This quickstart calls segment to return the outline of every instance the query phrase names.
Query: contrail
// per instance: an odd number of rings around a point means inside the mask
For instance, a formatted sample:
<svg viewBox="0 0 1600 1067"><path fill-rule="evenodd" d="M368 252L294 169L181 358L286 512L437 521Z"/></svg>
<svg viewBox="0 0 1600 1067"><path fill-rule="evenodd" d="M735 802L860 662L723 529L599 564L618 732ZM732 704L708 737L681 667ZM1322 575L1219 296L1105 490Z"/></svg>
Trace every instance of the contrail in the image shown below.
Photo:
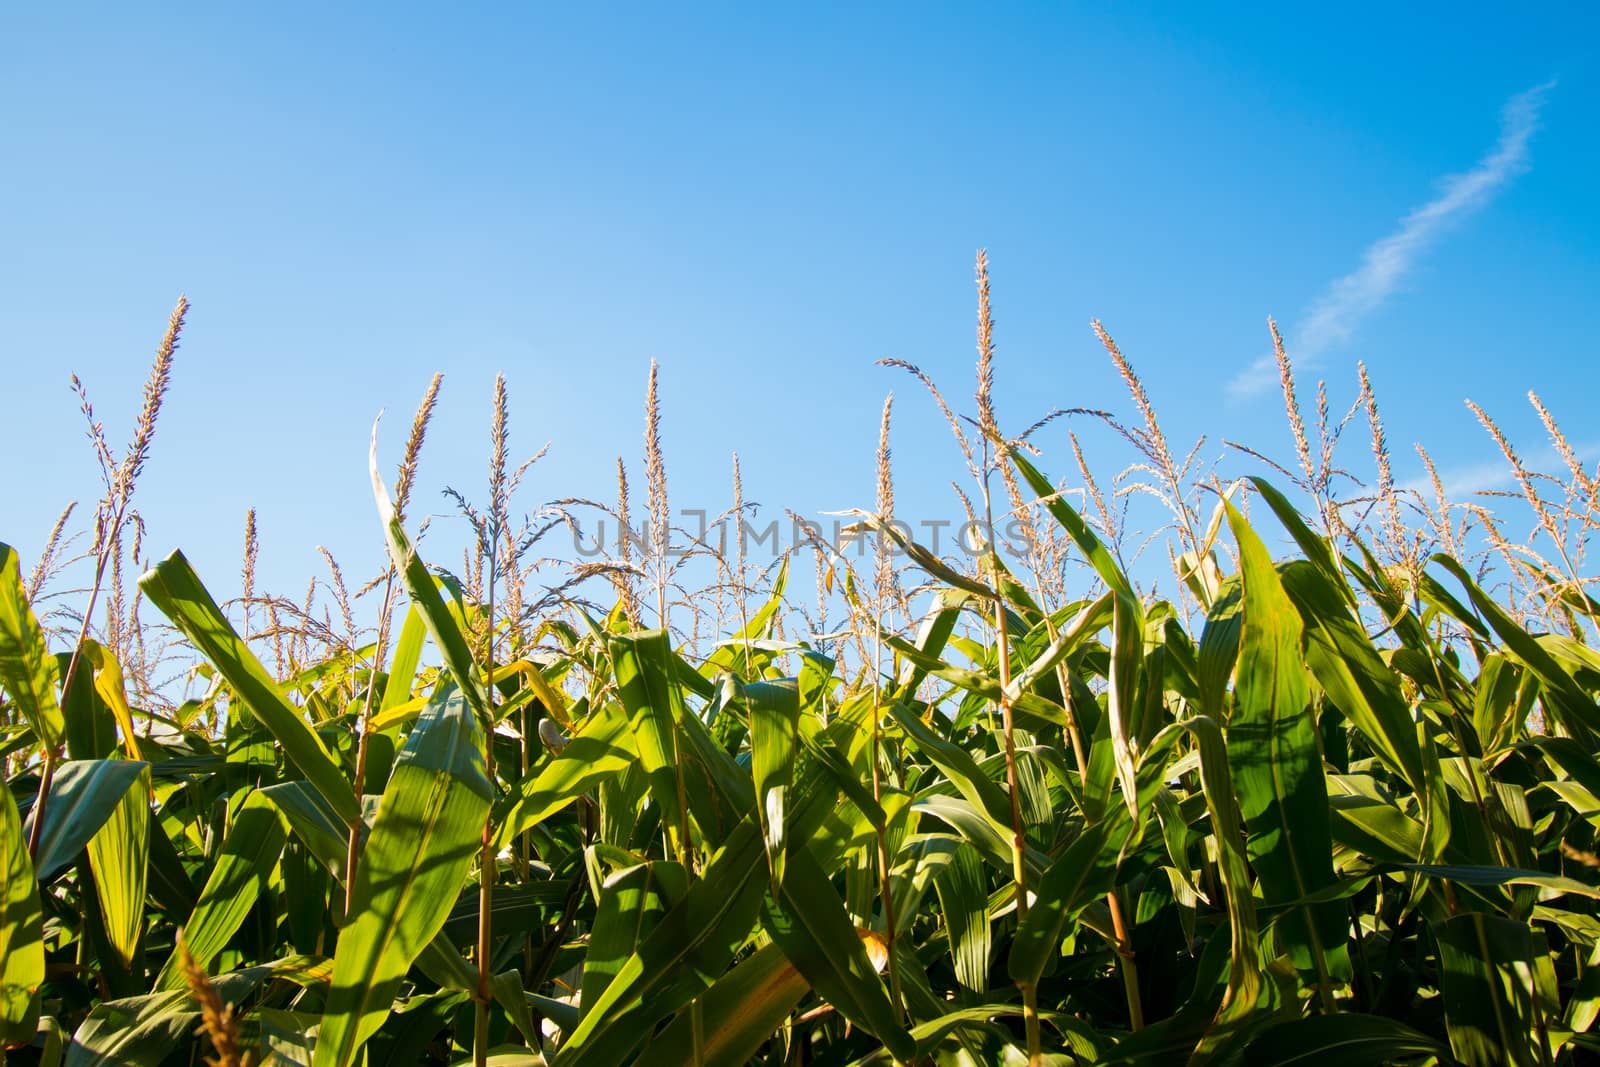
<svg viewBox="0 0 1600 1067"><path fill-rule="evenodd" d="M1557 84L1552 80L1515 95L1502 107L1500 136L1492 149L1468 172L1445 178L1440 195L1406 215L1396 230L1368 246L1357 269L1330 284L1290 335L1289 350L1301 370L1314 366L1323 353L1349 338L1361 321L1389 297L1417 259L1457 219L1486 204L1505 184L1528 168L1529 146L1545 96ZM1277 383L1276 361L1269 355L1258 360L1228 383L1229 398L1244 399L1258 394Z"/></svg>

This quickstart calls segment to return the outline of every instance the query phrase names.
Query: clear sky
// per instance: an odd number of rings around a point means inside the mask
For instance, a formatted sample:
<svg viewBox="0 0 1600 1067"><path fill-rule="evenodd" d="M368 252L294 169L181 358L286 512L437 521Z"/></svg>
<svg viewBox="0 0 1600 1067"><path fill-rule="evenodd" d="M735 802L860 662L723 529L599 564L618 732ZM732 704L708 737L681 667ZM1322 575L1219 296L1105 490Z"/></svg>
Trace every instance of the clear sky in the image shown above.
<svg viewBox="0 0 1600 1067"><path fill-rule="evenodd" d="M554 442L520 501L610 494L618 454L642 488L641 409L649 360L661 362L666 450L674 507L725 507L732 451L764 516L871 505L877 418L886 391L897 391L895 450L902 513L948 515L960 457L919 386L874 361L895 356L918 362L958 397L971 395L974 249L992 256L1001 420L1017 428L1057 405L1131 410L1088 325L1098 316L1142 374L1174 440L1227 436L1288 456L1279 401L1252 387L1275 314L1309 378L1328 376L1338 405L1354 397L1354 360L1369 363L1397 452L1422 439L1467 485L1496 454L1461 401L1484 403L1536 457L1543 433L1522 395L1536 388L1583 446L1597 446L1600 249L1600 17L1592 5L932 5L281 5L6 5L0 16L0 313L4 314L1 533L30 563L60 507L99 486L67 375L82 375L116 444L126 440L155 342L180 291L194 308L139 500L155 553L182 546L222 596L236 592L243 513L259 509L263 577L275 592L302 590L324 543L357 575L376 570L381 541L365 473L368 429L383 408L386 470L431 372L447 373L413 511L447 513L444 484L481 497L492 377L507 372L518 454ZM1053 472L1069 469L1064 430L1038 439ZM1090 459L1109 478L1129 457L1110 446Z"/></svg>

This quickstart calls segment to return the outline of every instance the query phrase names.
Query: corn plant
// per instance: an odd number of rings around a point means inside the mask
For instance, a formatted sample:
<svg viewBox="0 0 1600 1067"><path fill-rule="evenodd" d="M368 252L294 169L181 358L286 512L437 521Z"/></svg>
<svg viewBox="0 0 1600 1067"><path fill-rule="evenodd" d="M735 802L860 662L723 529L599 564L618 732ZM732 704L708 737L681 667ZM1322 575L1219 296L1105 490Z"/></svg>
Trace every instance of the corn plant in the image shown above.
<svg viewBox="0 0 1600 1067"><path fill-rule="evenodd" d="M862 656L812 636L784 636L786 568L749 608L741 559L737 630L709 646L668 630L668 574L656 552L656 629L644 629L630 570L606 571L620 596L611 611L564 600L537 618L496 604L496 575L517 564L500 489L478 536L490 578L463 581L425 562L403 515L415 448L393 492L373 465L374 502L388 553L379 636L286 655L281 672L257 657L272 635L241 633L180 551L150 565L137 591L199 657L204 694L175 705L128 681L132 639L54 646L16 552L0 544L0 761L0 1048L10 1064L556 1065L1043 1064L1581 1064L1600 1051L1600 847L1600 660L1584 636L1593 606L1579 572L1546 580L1530 557L1511 595L1486 587L1481 559L1415 552L1399 567L1326 496L1306 516L1268 480L1217 482L1209 516L1189 499L1178 512L1180 601L1142 592L1123 552L1052 483L1025 442L1001 434L987 389L988 333L981 325L978 435L953 420L987 514L1027 513L1039 549L1023 560L983 544L974 569L955 567L893 522L885 405L878 505L858 525L920 571L909 594L882 563L870 577L832 566ZM1142 399L1157 488L1185 493L1188 461L1175 461ZM1526 599L1544 592L1575 622L1540 627ZM1078 589L1058 564L1069 555L1087 566Z"/></svg>

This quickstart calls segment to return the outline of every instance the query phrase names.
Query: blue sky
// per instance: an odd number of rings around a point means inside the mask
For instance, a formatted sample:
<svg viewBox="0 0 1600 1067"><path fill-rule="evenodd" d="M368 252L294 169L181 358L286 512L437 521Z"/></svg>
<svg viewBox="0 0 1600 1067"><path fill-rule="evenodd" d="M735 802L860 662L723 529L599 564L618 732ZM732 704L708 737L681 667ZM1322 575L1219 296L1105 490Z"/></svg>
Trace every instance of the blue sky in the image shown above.
<svg viewBox="0 0 1600 1067"><path fill-rule="evenodd" d="M259 509L264 580L277 592L302 590L323 543L355 574L375 571L381 542L364 470L369 425L384 408L386 467L432 371L447 373L413 511L447 513L442 485L481 495L492 377L503 369L511 387L515 452L553 443L520 502L609 494L618 454L642 487L640 411L650 359L661 363L665 440L674 507L725 507L733 451L764 517L871 505L878 413L886 391L897 391L895 449L901 513L949 515L960 457L919 387L875 360L910 358L960 397L971 393L974 249L992 256L1001 421L1020 427L1057 405L1131 409L1088 324L1099 317L1141 373L1174 441L1229 436L1283 457L1291 453L1276 395L1250 392L1251 366L1270 352L1265 319L1277 315L1309 378L1327 376L1337 405L1354 397L1354 360L1368 361L1397 452L1419 439L1469 488L1496 454L1461 402L1475 398L1537 459L1544 435L1523 394L1535 388L1587 447L1600 322L1600 86L1595 65L1600 16L1584 6L1334 8L1021 5L559 7L285 4L254 8L10 5L0 15L0 205L6 480L0 535L30 562L63 504L95 497L98 483L67 378L82 375L115 442L125 441L153 346L180 291L194 308L139 500L154 552L182 546L223 596L235 592L244 511ZM1091 461L1109 478L1130 458L1099 435ZM1039 439L1052 471L1069 469L1064 431Z"/></svg>

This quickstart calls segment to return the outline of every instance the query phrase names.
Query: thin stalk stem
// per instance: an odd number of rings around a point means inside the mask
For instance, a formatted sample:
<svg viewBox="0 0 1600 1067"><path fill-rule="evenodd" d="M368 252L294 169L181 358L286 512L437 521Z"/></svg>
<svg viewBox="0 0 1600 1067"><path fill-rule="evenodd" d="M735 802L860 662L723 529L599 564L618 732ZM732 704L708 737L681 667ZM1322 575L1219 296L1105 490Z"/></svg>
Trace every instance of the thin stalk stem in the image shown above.
<svg viewBox="0 0 1600 1067"><path fill-rule="evenodd" d="M520 777L525 780L530 771L533 757L531 750L530 737L536 729L535 722L536 710L531 701L522 711L520 734ZM517 865L516 874L522 884L527 884L530 878L532 847L530 832L525 832L517 836L516 847ZM536 950L531 928L524 938L524 961L523 972L525 977L532 974Z"/></svg>
<svg viewBox="0 0 1600 1067"><path fill-rule="evenodd" d="M1122 906L1118 895L1114 889L1107 897L1117 943L1115 949L1118 959L1118 969L1122 977L1132 1030L1142 1029L1144 1021L1136 958L1124 920ZM1071 709L1070 680L1065 664L1057 664L1056 676L1061 689L1064 709L1067 717L1066 731L1073 747L1081 782L1086 776L1088 767L1087 756L1080 729ZM1057 640L1058 632L1045 597L1043 583L1035 572L1035 586L1039 602L1042 607L1047 634L1052 644Z"/></svg>
<svg viewBox="0 0 1600 1067"><path fill-rule="evenodd" d="M1117 941L1118 968L1123 981L1131 1029L1137 1031L1144 1026L1143 1012L1136 958L1124 921L1119 895L1113 890L1107 897ZM1066 709L1068 734L1072 744L1081 780L1086 778L1088 766L1087 757L1079 726L1070 706L1069 676L1064 665L1058 665L1056 671ZM1046 622L1051 642L1056 640L1057 634L1053 620L1046 614Z"/></svg>
<svg viewBox="0 0 1600 1067"><path fill-rule="evenodd" d="M479 903L479 917L477 937L478 981L473 1053L475 1067L486 1067L489 1037L489 1005L492 998L492 983L490 954L492 931L492 895L495 876L491 828L491 822L486 820L481 837Z"/></svg>
<svg viewBox="0 0 1600 1067"><path fill-rule="evenodd" d="M1144 1017L1136 959L1119 894L1114 889L1106 895L1117 943L1115 947L1127 1003L1131 1030L1136 1032L1144 1027Z"/></svg>
<svg viewBox="0 0 1600 1067"><path fill-rule="evenodd" d="M492 900L495 875L495 856L493 848L492 816L486 816L480 838L480 872L477 950L478 977L473 1051L474 1067L486 1067L489 1043L489 1007L492 996L491 954L492 942ZM486 605L484 658L486 676L485 697L488 720L485 724L485 760L486 776L492 787L495 773L494 754L495 719L494 648L494 592L497 575L498 537L491 539Z"/></svg>
<svg viewBox="0 0 1600 1067"><path fill-rule="evenodd" d="M1017 912L1019 928L1026 918L1028 909L1025 831L1020 804L1013 713L1010 691L1009 634L1006 607L1000 591L999 567L990 567L995 589L994 608L1006 772L1012 827L1012 852ZM1030 1067L1044 1067L1036 983L1019 983L1024 1001L1024 1020ZM986 530L993 531L993 514L989 478L988 455L990 444L986 439L984 474L982 488ZM991 541L985 546L988 554L996 551Z"/></svg>
<svg viewBox="0 0 1600 1067"><path fill-rule="evenodd" d="M29 836L28 845L30 857L36 860L40 842L45 813L46 801L53 782L53 778L58 755L57 749L51 748L44 753L39 785L33 809L34 822Z"/></svg>
<svg viewBox="0 0 1600 1067"><path fill-rule="evenodd" d="M695 856L691 833L691 829L682 759L675 761L676 787L680 818L678 830L680 859L687 873L694 877Z"/></svg>
<svg viewBox="0 0 1600 1067"><path fill-rule="evenodd" d="M80 665L82 649L91 627L94 612L112 551L116 549L118 542L117 534L124 520L129 498L125 493L117 503L111 522L100 530L101 543L97 553L95 574L77 640L74 645L61 688L63 699L70 693ZM33 812L33 823L28 840L29 856L36 859L44 825L48 798L60 752L59 744L46 749Z"/></svg>
<svg viewBox="0 0 1600 1067"><path fill-rule="evenodd" d="M1066 733L1072 746L1081 783L1087 779L1088 759L1078 722L1072 708L1070 677L1065 663L1059 663L1054 670L1062 696L1062 704L1066 719ZM1049 641L1053 645L1058 638L1059 634L1045 597L1043 585L1036 576L1035 585L1039 603L1042 607Z"/></svg>
<svg viewBox="0 0 1600 1067"><path fill-rule="evenodd" d="M358 806L364 797L370 727L376 698L376 678L381 667L378 658L384 650L393 606L395 570L391 564L386 575L383 602L379 620L379 626L358 739L356 765L353 784ZM359 812L349 825L349 837L347 845L345 886L345 920L347 921L353 909L356 878L359 865L361 817Z"/></svg>
<svg viewBox="0 0 1600 1067"><path fill-rule="evenodd" d="M694 875L695 860L682 759L674 761L675 780L679 814L679 824L676 828L677 846L680 861L692 879ZM666 589L665 533L659 535L656 544L656 565L658 616L660 627L670 645L671 637ZM673 830L669 827L666 834L669 840L673 835ZM664 529L665 520L663 516L661 523Z"/></svg>
<svg viewBox="0 0 1600 1067"><path fill-rule="evenodd" d="M884 914L887 965L892 999L897 1013L904 1022L906 1016L900 977L895 957L896 929L897 921L893 898L887 823L876 826L881 897ZM882 746L881 731L882 703L881 699L882 681L881 661L882 645L882 604L875 618L873 737L869 755L873 798L881 812L882 806L880 755Z"/></svg>
<svg viewBox="0 0 1600 1067"><path fill-rule="evenodd" d="M1356 1010L1360 1012L1366 1011L1371 1002L1369 980L1372 973L1364 939L1360 916L1357 912L1354 899L1347 899L1346 904L1351 923L1352 934L1360 964L1359 971L1354 974L1351 985Z"/></svg>

